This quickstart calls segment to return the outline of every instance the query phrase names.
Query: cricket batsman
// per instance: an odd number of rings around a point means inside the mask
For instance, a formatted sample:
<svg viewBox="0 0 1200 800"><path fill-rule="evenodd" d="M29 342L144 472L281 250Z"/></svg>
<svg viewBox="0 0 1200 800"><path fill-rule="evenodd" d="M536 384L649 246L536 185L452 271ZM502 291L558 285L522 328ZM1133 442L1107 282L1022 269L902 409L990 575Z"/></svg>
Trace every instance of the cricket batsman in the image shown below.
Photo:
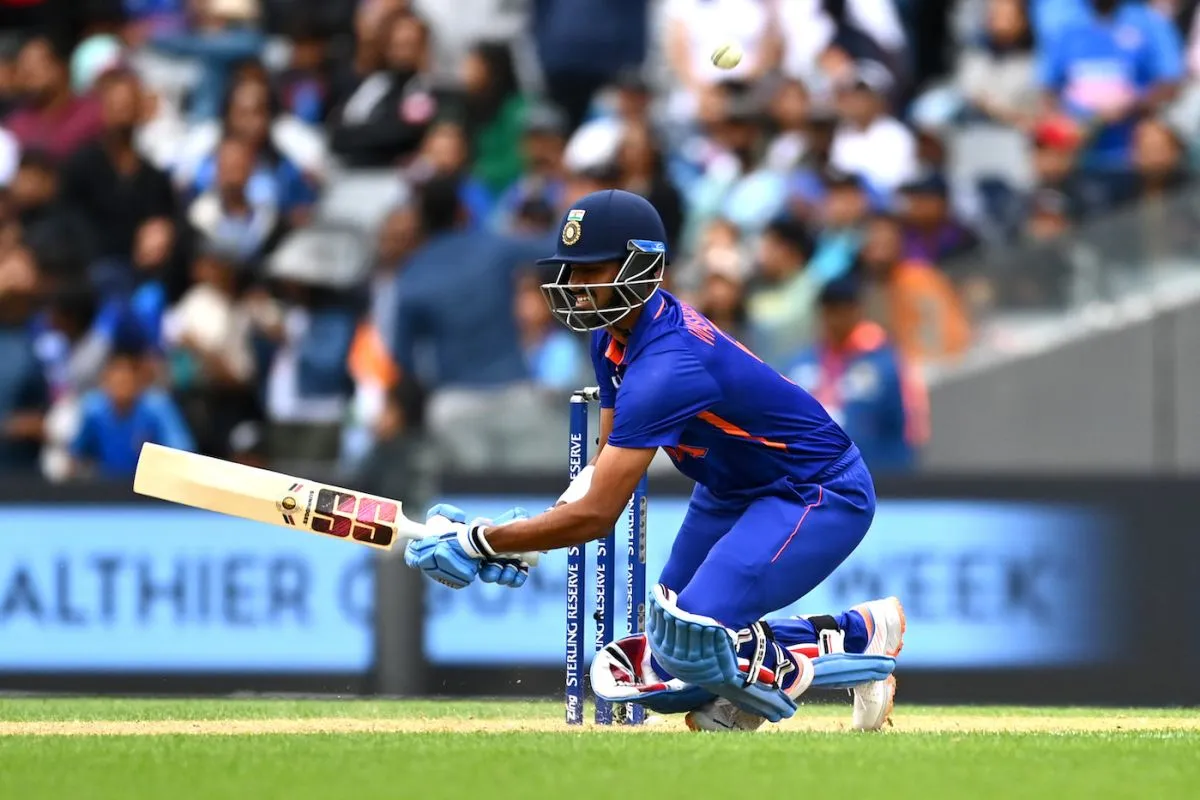
<svg viewBox="0 0 1200 800"><path fill-rule="evenodd" d="M529 570L516 554L579 545L604 536L615 525L659 447L696 483L685 518L647 608L647 632L611 642L593 660L590 677L595 694L613 702L636 702L658 713L684 713L692 730L746 730L793 716L797 698L811 686L854 689L853 725L860 730L879 730L890 715L895 691L893 672L906 624L897 598L870 601L835 615L768 618L819 586L856 548L871 526L876 504L873 481L855 445L816 400L660 286L667 261L665 228L655 208L640 195L609 189L582 197L562 220L557 253L539 263L560 266L556 281L542 287L553 314L571 330L591 333L591 354L600 391L600 449L551 509L532 518L518 508L495 520L468 520L463 510L442 504L431 509L427 524L438 533L408 544L405 563L456 589L477 579L512 586L523 585Z"/></svg>

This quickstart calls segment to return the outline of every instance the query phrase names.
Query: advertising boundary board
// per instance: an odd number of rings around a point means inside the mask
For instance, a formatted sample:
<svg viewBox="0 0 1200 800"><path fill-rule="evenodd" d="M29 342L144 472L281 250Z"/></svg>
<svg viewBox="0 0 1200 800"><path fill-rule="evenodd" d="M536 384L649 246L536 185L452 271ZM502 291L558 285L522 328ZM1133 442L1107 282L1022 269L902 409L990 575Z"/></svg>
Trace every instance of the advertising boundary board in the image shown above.
<svg viewBox="0 0 1200 800"><path fill-rule="evenodd" d="M1122 595L1132 599L1116 629L1097 629L1095 636L1119 638L1127 658L1118 664L1048 669L903 669L897 673L907 702L959 702L1122 705L1135 704L1172 705L1200 704L1200 686L1180 678L1200 666L1200 646L1179 627L1181 609L1187 617L1200 607L1200 538L1194 534L1195 498L1200 491L1200 480L1146 476L1074 479L1057 476L1014 478L975 477L880 479L877 484L879 497L932 500L1016 501L1078 504L1111 515L1124 554L1118 579ZM176 672L166 675L64 672L8 673L0 676L0 690L160 693L221 693L251 691L361 694L375 691L375 668L357 674ZM408 667L423 678L412 689L438 695L477 694L504 696L557 695L562 679L561 667L458 665L435 667L415 662ZM120 487L96 485L59 487L10 481L0 485L0 513L6 504L91 506L102 514L105 507L149 503ZM563 488L560 476L488 478L448 477L441 481L443 494L500 495L557 494ZM653 518L655 500L662 497L684 498L689 488L681 479L655 477L650 484L650 513ZM397 612L376 615L378 625L395 625ZM421 614L418 605L409 605L402 613Z"/></svg>

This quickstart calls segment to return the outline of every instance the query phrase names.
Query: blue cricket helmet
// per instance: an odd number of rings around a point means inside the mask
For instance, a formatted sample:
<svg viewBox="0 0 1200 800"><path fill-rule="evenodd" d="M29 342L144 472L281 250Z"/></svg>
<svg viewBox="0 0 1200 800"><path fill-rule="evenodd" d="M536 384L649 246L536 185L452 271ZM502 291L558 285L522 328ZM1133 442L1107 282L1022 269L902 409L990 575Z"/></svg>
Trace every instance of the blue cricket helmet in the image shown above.
<svg viewBox="0 0 1200 800"><path fill-rule="evenodd" d="M646 303L662 282L667 256L665 227L656 209L644 197L622 190L605 190L582 197L563 217L556 252L553 256L537 261L539 265L561 265L556 280L541 287L552 313L570 329L582 332L612 326ZM592 265L617 261L621 266L612 282L590 284L570 284L572 268L576 265ZM595 291L610 288L611 296L601 305Z"/></svg>

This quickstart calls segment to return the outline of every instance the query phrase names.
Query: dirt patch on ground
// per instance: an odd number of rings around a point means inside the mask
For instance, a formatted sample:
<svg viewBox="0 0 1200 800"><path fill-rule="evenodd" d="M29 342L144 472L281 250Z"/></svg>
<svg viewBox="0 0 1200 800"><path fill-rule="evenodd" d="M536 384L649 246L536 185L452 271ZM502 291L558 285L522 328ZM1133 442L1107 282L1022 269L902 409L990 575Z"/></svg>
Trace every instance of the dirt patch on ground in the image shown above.
<svg viewBox="0 0 1200 800"><path fill-rule="evenodd" d="M569 729L559 720L508 720L460 718L398 719L313 718L307 719L110 721L54 721L0 722L0 736L67 736L256 735L279 734L422 733L445 732L482 733L529 732L581 732L594 735L650 734L685 730L681 719L665 719L637 728L586 725L581 729ZM1200 715L1181 715L1177 717L1146 717L1098 712L1097 716L947 716L925 715L906 717L898 715L885 733L1055 733L1157 731L1200 731ZM830 732L849 731L849 709L846 719L797 717L785 723L764 728L762 732Z"/></svg>

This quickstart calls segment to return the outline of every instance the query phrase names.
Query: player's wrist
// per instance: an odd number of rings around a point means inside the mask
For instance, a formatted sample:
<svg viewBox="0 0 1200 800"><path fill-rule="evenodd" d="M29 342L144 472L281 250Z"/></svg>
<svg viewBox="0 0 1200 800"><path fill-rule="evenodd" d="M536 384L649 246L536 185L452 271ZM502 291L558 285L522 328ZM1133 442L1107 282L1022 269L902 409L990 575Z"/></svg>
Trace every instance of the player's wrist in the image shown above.
<svg viewBox="0 0 1200 800"><path fill-rule="evenodd" d="M468 556L477 560L492 560L496 558L496 553L488 541L486 535L486 531L491 525L490 520L476 519L469 524L459 528L456 533L458 543Z"/></svg>

